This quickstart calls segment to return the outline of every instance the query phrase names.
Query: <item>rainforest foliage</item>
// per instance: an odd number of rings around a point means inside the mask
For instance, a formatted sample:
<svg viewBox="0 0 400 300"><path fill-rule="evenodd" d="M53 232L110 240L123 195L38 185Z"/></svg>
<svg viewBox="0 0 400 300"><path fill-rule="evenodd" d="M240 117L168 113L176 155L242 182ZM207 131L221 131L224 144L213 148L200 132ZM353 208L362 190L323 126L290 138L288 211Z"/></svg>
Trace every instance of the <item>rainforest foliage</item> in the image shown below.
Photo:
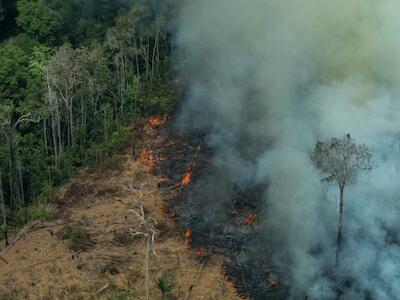
<svg viewBox="0 0 400 300"><path fill-rule="evenodd" d="M174 54L174 10L171 1L163 0L0 0L0 180L0 209L2 213L1 232L5 232L5 226L9 228L21 225L29 220L32 204L46 202L50 200L55 188L65 181L77 168L92 164L102 164L128 135L132 122L136 117L169 111L174 106L174 94L170 87L171 77L170 62Z"/></svg>

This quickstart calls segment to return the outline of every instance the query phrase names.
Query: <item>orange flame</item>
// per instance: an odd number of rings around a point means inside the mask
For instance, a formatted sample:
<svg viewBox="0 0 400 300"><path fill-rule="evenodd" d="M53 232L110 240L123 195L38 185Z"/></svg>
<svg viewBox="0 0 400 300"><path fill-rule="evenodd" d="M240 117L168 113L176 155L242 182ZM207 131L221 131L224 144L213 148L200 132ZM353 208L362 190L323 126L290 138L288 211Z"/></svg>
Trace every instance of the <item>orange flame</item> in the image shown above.
<svg viewBox="0 0 400 300"><path fill-rule="evenodd" d="M145 166L148 171L153 171L159 169L159 167L157 163L166 159L166 157L160 154L156 156L156 155L153 154L154 152L151 147L147 147L142 151L141 156L141 160Z"/></svg>
<svg viewBox="0 0 400 300"><path fill-rule="evenodd" d="M153 161L153 156L152 151L150 147L146 147L142 153L141 154L141 160L144 162L149 162Z"/></svg>
<svg viewBox="0 0 400 300"><path fill-rule="evenodd" d="M249 214L245 219L243 223L245 225L255 226L254 225L257 219L257 214L254 212L253 212Z"/></svg>
<svg viewBox="0 0 400 300"><path fill-rule="evenodd" d="M156 127L163 125L166 123L168 116L169 115L165 115L161 117L154 117L156 116L149 117L148 121L151 126Z"/></svg>
<svg viewBox="0 0 400 300"><path fill-rule="evenodd" d="M192 177L192 171L190 171L186 173L182 180L182 185L186 186L190 184Z"/></svg>
<svg viewBox="0 0 400 300"><path fill-rule="evenodd" d="M207 255L208 251L207 248L203 247L198 247L200 248L197 248L193 250L195 255L199 257L203 257Z"/></svg>
<svg viewBox="0 0 400 300"><path fill-rule="evenodd" d="M225 281L235 290L237 295L242 299L248 299L248 298L244 293L240 292L240 289L239 289L235 280L227 274L227 272L225 268L223 268L222 271Z"/></svg>
<svg viewBox="0 0 400 300"><path fill-rule="evenodd" d="M192 230L188 227L187 226L185 236L186 240L185 241L185 245L186 249L190 249L191 248L192 234Z"/></svg>
<svg viewBox="0 0 400 300"><path fill-rule="evenodd" d="M156 169L158 168L154 165L157 161L157 160L153 154L153 152L151 148L147 146L141 154L141 160L145 166L148 171L152 171Z"/></svg>
<svg viewBox="0 0 400 300"><path fill-rule="evenodd" d="M168 178L163 178L165 177L161 178L160 179L160 183L167 183L169 181Z"/></svg>

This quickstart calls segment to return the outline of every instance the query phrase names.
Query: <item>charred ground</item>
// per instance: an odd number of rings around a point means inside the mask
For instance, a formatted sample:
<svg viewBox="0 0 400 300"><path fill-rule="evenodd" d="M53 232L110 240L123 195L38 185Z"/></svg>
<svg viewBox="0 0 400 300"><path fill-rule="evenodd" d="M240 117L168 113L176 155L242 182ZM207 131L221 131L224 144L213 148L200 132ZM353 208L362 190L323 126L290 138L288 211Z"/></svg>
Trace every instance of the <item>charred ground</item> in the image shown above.
<svg viewBox="0 0 400 300"><path fill-rule="evenodd" d="M267 184L241 186L224 177L223 168L217 168L213 162L213 150L206 146L206 136L201 132L180 135L168 116L153 120L153 129L150 133L152 144L148 146L142 159L150 172L159 177L159 186L164 196L163 213L174 220L178 224L187 229L186 245L198 253L206 252L222 254L225 259L224 270L226 278L234 284L238 294L244 298L259 299L284 299L287 294L287 287L271 259L272 255L265 246L267 242L261 233L263 209L262 204L263 193ZM260 249L265 249L265 253L260 253Z"/></svg>

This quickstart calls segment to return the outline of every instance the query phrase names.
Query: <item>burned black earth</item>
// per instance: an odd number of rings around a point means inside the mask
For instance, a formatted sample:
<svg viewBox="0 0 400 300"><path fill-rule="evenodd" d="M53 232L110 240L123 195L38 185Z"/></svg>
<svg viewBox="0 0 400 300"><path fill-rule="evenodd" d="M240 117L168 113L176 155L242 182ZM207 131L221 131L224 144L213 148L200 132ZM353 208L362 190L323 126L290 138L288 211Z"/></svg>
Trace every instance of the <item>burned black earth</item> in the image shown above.
<svg viewBox="0 0 400 300"><path fill-rule="evenodd" d="M147 134L152 142L143 152L141 158L146 164L150 172L160 177L159 188L165 192L164 213L171 218L178 224L191 232L190 247L194 249L206 249L215 253L222 254L226 259L224 270L226 277L233 282L239 295L245 298L258 299L283 299L287 297L288 289L283 276L273 263L271 251L264 245L268 245L267 237L262 236L262 212L261 201L266 185L256 185L240 186L225 176L223 168L213 166L213 151L206 146L205 140L206 136L200 132L194 132L184 135L179 135L168 116L148 119L150 128Z"/></svg>

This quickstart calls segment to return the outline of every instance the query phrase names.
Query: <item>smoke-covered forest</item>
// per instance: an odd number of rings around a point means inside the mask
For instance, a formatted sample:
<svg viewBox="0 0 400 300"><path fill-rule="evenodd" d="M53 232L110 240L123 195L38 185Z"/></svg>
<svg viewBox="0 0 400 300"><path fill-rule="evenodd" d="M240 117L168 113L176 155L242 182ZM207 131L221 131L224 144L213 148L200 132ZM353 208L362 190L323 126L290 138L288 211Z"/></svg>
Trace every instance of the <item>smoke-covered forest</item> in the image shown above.
<svg viewBox="0 0 400 300"><path fill-rule="evenodd" d="M400 44L396 34L400 28L400 3L395 0L301 0L0 0L0 299L349 299L400 299L400 125Z"/></svg>

